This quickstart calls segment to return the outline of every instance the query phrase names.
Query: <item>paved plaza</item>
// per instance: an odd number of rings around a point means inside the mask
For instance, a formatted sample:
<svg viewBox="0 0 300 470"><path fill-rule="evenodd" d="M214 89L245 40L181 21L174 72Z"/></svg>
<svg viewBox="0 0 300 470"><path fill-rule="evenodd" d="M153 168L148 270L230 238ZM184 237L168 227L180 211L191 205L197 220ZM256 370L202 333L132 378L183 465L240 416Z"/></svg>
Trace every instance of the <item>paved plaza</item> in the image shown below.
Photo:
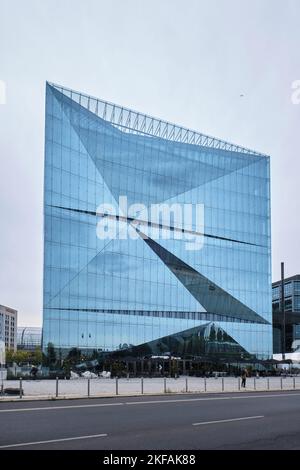
<svg viewBox="0 0 300 470"><path fill-rule="evenodd" d="M125 396L145 394L186 393L186 392L203 393L238 392L251 391L300 390L300 376L294 377L288 376L286 377L272 377L268 378L262 377L258 378L254 377L248 378L245 391L241 386L241 382L240 378L231 377L217 378L181 377L176 379L172 378L152 378L110 379L98 378L90 379L80 378L72 380L31 380L22 379L22 387L24 395L23 399L36 398L51 398L55 397L62 398L94 396L101 397L106 397L118 395ZM20 380L5 380L3 383L3 388L20 388ZM5 400L13 398L7 395L0 397L0 400Z"/></svg>

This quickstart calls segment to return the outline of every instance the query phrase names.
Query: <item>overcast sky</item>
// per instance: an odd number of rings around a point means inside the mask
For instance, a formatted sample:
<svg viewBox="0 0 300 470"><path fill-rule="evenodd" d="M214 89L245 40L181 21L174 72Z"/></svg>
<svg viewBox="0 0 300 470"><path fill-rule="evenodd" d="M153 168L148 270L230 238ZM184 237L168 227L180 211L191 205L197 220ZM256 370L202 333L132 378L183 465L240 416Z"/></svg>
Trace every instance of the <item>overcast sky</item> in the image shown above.
<svg viewBox="0 0 300 470"><path fill-rule="evenodd" d="M300 78L300 0L42 0L0 0L0 79L6 83L6 104L0 104L0 304L18 308L20 325L42 325L43 191L44 127L44 97L46 80L66 86L260 151L271 156L273 279L279 279L281 261L285 260L287 276L300 273L299 234L299 179L300 105L291 104L292 83Z"/></svg>

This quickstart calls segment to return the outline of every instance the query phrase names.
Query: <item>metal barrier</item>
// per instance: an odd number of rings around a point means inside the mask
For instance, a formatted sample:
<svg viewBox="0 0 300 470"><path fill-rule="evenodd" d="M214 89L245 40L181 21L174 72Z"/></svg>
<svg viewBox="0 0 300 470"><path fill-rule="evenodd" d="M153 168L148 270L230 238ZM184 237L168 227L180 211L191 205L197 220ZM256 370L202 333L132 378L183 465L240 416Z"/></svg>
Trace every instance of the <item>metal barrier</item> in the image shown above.
<svg viewBox="0 0 300 470"><path fill-rule="evenodd" d="M219 377L215 378L199 377L190 377L168 378L164 377L132 379L124 379L116 377L115 379L93 378L70 380L59 379L57 376L54 380L43 380L39 381L22 379L22 377L15 381L5 380L5 384L0 395L0 400L7 398L11 394L20 399L33 397L48 398L66 398L74 396L79 397L121 396L153 394L182 393L213 393L240 392L245 390L252 391L263 391L300 390L300 381L299 377L286 377L278 376L276 377L247 377L245 389L242 385L240 377Z"/></svg>

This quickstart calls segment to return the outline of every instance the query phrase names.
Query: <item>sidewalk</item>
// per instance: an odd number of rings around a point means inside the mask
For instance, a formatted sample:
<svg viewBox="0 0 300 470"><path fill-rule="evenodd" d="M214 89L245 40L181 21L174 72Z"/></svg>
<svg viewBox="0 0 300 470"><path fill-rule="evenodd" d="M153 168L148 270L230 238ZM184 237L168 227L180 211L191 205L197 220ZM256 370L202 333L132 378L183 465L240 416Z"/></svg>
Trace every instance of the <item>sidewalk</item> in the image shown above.
<svg viewBox="0 0 300 470"><path fill-rule="evenodd" d="M131 397L144 395L149 396L177 395L179 394L232 393L285 391L300 390L300 377L293 377L247 378L246 389L241 389L241 379L232 377L216 378L181 377L177 379L169 378L156 378L110 379L98 379L57 380L22 380L21 385L24 394L21 399L19 395L10 395L0 396L0 402L19 401L52 400L92 398ZM3 388L11 388L20 389L20 381L17 380L13 381L4 381Z"/></svg>

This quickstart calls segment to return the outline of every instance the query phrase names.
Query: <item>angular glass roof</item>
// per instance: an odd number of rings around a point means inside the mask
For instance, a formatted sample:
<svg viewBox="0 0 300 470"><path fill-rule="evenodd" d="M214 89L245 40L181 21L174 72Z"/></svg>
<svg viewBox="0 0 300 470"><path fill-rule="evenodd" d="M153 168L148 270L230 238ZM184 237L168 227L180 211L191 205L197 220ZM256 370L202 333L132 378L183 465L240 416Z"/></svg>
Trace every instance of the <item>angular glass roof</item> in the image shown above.
<svg viewBox="0 0 300 470"><path fill-rule="evenodd" d="M253 150L189 129L140 112L136 111L84 94L56 84L47 82L47 84L51 86L63 94L99 117L105 120L123 132L145 135L177 142L195 145L208 148L211 148L268 158L268 156Z"/></svg>

